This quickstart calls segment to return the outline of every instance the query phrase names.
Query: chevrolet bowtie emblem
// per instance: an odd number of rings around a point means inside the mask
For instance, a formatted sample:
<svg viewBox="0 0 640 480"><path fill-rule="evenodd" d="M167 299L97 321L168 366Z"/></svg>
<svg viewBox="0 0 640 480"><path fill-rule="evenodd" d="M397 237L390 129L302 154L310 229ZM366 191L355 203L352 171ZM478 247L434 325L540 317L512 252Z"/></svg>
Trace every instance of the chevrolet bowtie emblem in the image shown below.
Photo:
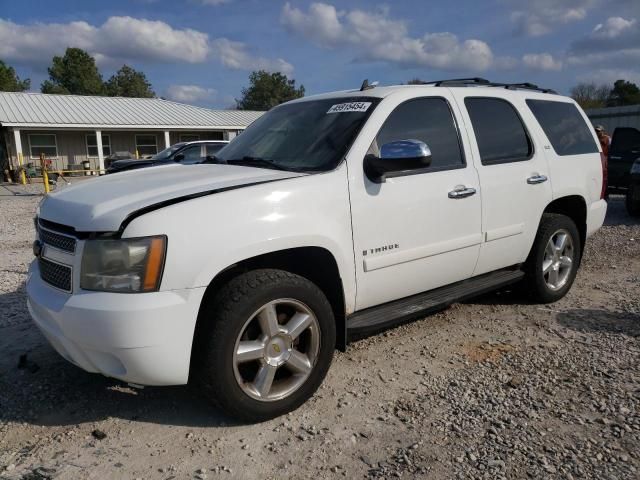
<svg viewBox="0 0 640 480"><path fill-rule="evenodd" d="M273 349L274 349L276 353L280 353L280 348L277 344L273 344Z"/></svg>

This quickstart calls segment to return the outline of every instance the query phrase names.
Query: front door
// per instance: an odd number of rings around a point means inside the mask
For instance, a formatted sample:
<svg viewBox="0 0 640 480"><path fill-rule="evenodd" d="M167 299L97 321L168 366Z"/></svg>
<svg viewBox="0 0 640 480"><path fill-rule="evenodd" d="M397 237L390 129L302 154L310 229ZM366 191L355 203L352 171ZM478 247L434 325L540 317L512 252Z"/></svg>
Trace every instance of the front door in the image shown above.
<svg viewBox="0 0 640 480"><path fill-rule="evenodd" d="M460 138L451 98L443 95L412 98L409 92L382 101L370 119L374 124L362 132L369 147L368 153L379 155L381 145L394 141L413 139L425 142L431 150L432 162L428 168L403 176L389 178L383 183L372 183L363 170L363 150L349 158L349 178L357 284L356 306L358 310L456 282L471 276L477 260L481 238L481 204L478 177Z"/></svg>

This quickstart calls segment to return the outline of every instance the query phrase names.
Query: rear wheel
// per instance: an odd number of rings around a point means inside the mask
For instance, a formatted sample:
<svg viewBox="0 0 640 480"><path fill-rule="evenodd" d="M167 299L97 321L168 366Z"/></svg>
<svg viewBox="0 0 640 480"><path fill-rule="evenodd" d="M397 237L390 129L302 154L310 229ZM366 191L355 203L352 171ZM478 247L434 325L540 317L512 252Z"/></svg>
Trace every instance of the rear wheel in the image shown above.
<svg viewBox="0 0 640 480"><path fill-rule="evenodd" d="M640 185L630 185L627 191L626 196L626 207L627 211L630 216L636 217L640 216Z"/></svg>
<svg viewBox="0 0 640 480"><path fill-rule="evenodd" d="M557 301L565 295L571 287L576 275L581 256L581 246L580 237L575 223L568 216L557 214L544 214L530 254L525 266L526 278L525 282L527 290L534 300L543 303L549 303Z"/></svg>
<svg viewBox="0 0 640 480"><path fill-rule="evenodd" d="M279 416L296 408L312 396L323 380L331 363L335 342L335 322L330 304L320 289L307 279L281 270L264 269L252 271L234 278L204 306L201 321L206 323L199 333L199 382L209 398L231 416L243 421L260 421Z"/></svg>

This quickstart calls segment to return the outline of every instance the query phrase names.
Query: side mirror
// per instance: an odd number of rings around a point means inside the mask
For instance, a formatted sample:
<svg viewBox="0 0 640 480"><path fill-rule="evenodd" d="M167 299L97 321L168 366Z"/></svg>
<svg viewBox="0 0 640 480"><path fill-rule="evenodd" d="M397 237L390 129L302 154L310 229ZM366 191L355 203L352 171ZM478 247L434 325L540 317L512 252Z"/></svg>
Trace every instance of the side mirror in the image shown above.
<svg viewBox="0 0 640 480"><path fill-rule="evenodd" d="M380 157L371 154L366 156L364 162L364 170L370 180L376 183L381 183L385 182L387 178L408 175L416 173L429 167L431 163L432 155L430 150L426 143L418 140L409 140L411 139L391 142L384 144L380 149Z"/></svg>
<svg viewBox="0 0 640 480"><path fill-rule="evenodd" d="M183 161L185 157L184 154L180 153L178 153L178 154L173 157L175 158L173 158L175 162L179 162Z"/></svg>

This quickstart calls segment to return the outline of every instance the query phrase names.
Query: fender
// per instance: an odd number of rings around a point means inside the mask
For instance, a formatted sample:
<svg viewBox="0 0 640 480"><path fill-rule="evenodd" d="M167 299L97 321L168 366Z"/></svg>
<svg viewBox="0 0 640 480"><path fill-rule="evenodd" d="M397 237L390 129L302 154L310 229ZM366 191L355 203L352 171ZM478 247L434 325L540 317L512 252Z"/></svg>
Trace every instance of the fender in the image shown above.
<svg viewBox="0 0 640 480"><path fill-rule="evenodd" d="M355 274L346 166L343 164L333 171L254 185L181 201L145 213L132 219L122 233L122 238L159 234L168 235L167 256L161 290L207 287L215 276L235 263L263 254L296 247L321 247L330 252L336 261L342 279L347 312L353 311L355 299Z"/></svg>

